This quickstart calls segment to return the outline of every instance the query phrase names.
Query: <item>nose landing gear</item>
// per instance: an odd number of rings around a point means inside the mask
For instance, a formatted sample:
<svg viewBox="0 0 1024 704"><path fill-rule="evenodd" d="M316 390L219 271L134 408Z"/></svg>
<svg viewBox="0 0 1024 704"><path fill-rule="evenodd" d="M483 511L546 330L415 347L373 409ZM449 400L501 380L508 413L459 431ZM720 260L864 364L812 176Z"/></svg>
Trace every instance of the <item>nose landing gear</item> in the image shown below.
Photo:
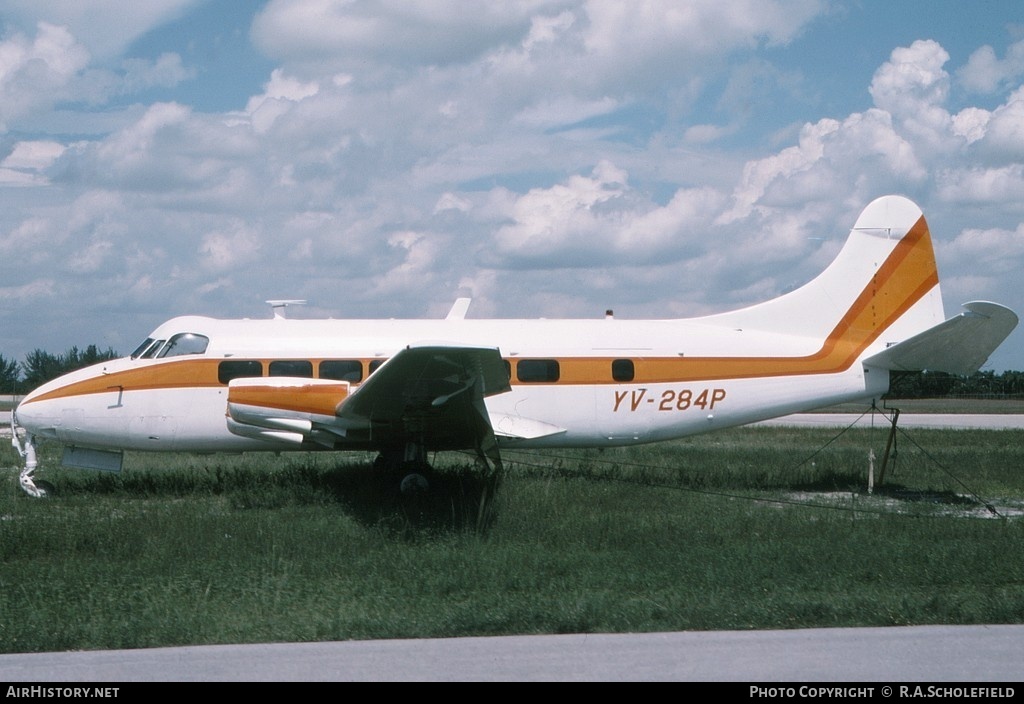
<svg viewBox="0 0 1024 704"><path fill-rule="evenodd" d="M23 442L20 435L15 414L12 410L11 419L12 445L24 461L24 466L20 472L19 483L22 489L29 495L36 498L44 498L52 493L52 487L46 482L35 482L33 475L38 466L38 462L34 435L27 435Z"/></svg>

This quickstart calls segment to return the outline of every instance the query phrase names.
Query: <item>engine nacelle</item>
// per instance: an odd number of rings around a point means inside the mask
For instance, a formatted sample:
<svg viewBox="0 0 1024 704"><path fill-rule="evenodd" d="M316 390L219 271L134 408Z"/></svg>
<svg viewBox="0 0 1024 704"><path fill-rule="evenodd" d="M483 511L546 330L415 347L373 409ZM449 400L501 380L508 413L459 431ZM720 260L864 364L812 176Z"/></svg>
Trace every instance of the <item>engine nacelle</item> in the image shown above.
<svg viewBox="0 0 1024 704"><path fill-rule="evenodd" d="M337 408L350 394L350 383L345 381L287 377L236 378L229 382L227 409L227 424L230 431L240 436L290 444L300 444L311 436L315 421L328 424L336 419Z"/></svg>

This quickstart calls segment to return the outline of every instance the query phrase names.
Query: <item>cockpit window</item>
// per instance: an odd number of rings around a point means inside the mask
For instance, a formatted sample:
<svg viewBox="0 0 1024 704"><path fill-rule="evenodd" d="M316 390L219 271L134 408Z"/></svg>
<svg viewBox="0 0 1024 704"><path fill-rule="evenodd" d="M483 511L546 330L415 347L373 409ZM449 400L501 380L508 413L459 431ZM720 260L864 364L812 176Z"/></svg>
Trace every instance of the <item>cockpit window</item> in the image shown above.
<svg viewBox="0 0 1024 704"><path fill-rule="evenodd" d="M145 359L149 359L154 358L156 354L163 344L164 344L165 340L157 340L151 344L141 356L141 357Z"/></svg>
<svg viewBox="0 0 1024 704"><path fill-rule="evenodd" d="M153 338L147 338L144 342L137 347L130 355L132 359L135 359L142 355L143 352L151 346L154 341Z"/></svg>
<svg viewBox="0 0 1024 704"><path fill-rule="evenodd" d="M173 336L168 340L166 345L161 349L158 356L161 358L205 353L210 339L202 335L191 333L181 333Z"/></svg>

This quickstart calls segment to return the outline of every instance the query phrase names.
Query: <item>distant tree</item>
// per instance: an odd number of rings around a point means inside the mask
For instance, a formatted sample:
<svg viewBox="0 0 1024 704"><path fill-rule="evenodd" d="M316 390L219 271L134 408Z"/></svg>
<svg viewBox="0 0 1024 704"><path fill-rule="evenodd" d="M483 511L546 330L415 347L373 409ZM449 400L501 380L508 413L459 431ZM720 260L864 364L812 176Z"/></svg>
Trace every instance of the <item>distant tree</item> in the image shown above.
<svg viewBox="0 0 1024 704"><path fill-rule="evenodd" d="M884 397L891 399L938 398L948 396L959 378L942 372L892 372L890 378L890 390Z"/></svg>
<svg viewBox="0 0 1024 704"><path fill-rule="evenodd" d="M59 376L63 373L61 363L58 357L41 349L36 349L26 355L25 359L22 363L22 367L26 389L32 389L50 380Z"/></svg>
<svg viewBox="0 0 1024 704"><path fill-rule="evenodd" d="M99 351L95 344L90 344L86 349L82 356L82 361L84 365L89 365L118 358L119 354L111 347L108 347L106 351Z"/></svg>
<svg viewBox="0 0 1024 704"><path fill-rule="evenodd" d="M19 364L13 360L7 360L0 354L0 393L9 394L16 393L18 389L19 373Z"/></svg>
<svg viewBox="0 0 1024 704"><path fill-rule="evenodd" d="M83 352L76 346L69 349L62 355L55 355L39 349L34 350L27 355L21 366L24 373L24 385L26 389L31 389L68 372L117 357L117 353L111 348L101 352L95 345L89 345Z"/></svg>
<svg viewBox="0 0 1024 704"><path fill-rule="evenodd" d="M900 399L915 398L919 397L920 389L920 372L890 372L889 391L883 396L888 399Z"/></svg>
<svg viewBox="0 0 1024 704"><path fill-rule="evenodd" d="M929 372L925 371L920 376L920 398L941 398L949 396L956 384L958 377L944 372Z"/></svg>
<svg viewBox="0 0 1024 704"><path fill-rule="evenodd" d="M896 399L967 397L1008 398L1024 398L1024 373L1010 370L998 374L990 370L984 370L968 376L956 376L939 372L893 372L890 378L890 390L885 398Z"/></svg>
<svg viewBox="0 0 1024 704"><path fill-rule="evenodd" d="M1024 396L1024 372L1011 370L1004 372L1002 376L1003 384L1003 393L1012 396Z"/></svg>
<svg viewBox="0 0 1024 704"><path fill-rule="evenodd" d="M117 353L111 348L101 352L95 344L89 344L83 352L76 347L70 348L59 360L64 368L64 373L95 364L104 361L117 358Z"/></svg>

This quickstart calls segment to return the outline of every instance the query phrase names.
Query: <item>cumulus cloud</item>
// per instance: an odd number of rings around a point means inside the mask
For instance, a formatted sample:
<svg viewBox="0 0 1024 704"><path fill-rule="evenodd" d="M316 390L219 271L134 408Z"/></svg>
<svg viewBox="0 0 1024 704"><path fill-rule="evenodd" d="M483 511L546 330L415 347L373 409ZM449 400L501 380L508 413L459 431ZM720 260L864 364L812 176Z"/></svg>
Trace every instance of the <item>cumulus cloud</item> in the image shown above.
<svg viewBox="0 0 1024 704"><path fill-rule="evenodd" d="M260 233L240 221L229 224L230 229L211 232L203 236L202 241L198 248L200 258L199 263L205 269L212 272L221 272L234 270L257 259L263 241Z"/></svg>
<svg viewBox="0 0 1024 704"><path fill-rule="evenodd" d="M180 54L172 53L163 53L154 61L135 58L126 60L122 63L123 77L118 88L119 93L129 94L155 87L171 87L195 75L195 70L184 67Z"/></svg>
<svg viewBox="0 0 1024 704"><path fill-rule="evenodd" d="M0 132L14 128L26 128L32 125L30 117L64 102L82 102L94 105L103 104L112 97L132 94L152 88L173 86L193 76L194 72L184 66L178 53L164 53L154 60L130 58L113 67L98 67L94 65L95 57L67 27L41 21L33 29L34 33L16 32L0 39Z"/></svg>
<svg viewBox="0 0 1024 704"><path fill-rule="evenodd" d="M876 72L869 89L876 106L900 117L910 115L923 105L941 105L946 101L949 89L949 78L943 67L950 57L948 53L934 40L918 40L909 47L896 48L892 53L890 60L881 66Z"/></svg>
<svg viewBox="0 0 1024 704"><path fill-rule="evenodd" d="M15 304L20 305L42 301L50 301L54 296L57 289L56 282L50 278L37 280L20 286L8 286L0 287L0 299L8 305Z"/></svg>
<svg viewBox="0 0 1024 704"><path fill-rule="evenodd" d="M290 64L312 67L351 67L366 59L398 67L425 64L442 65L471 60L489 48L517 37L530 26L530 16L535 10L565 3L541 0L506 3L478 3L461 0L377 0L355 3L344 0L272 0L258 15L253 25L253 38L266 53Z"/></svg>
<svg viewBox="0 0 1024 704"><path fill-rule="evenodd" d="M8 231L3 232L0 236L0 252L4 252L6 261L19 261L24 263L38 257L39 253L48 247L57 243L51 240L53 231L48 220L40 217L35 217L24 220Z"/></svg>
<svg viewBox="0 0 1024 704"><path fill-rule="evenodd" d="M926 178L928 171L920 162L915 148L892 123L891 116L885 111L875 109L862 113L856 113L841 121L828 119L803 126L797 143L763 159L748 162L733 194L734 204L718 221L722 224L730 224L756 213L762 217L771 211L802 209L805 204L829 201L864 205L876 195L889 189L904 190ZM871 181L862 184L864 173L871 173Z"/></svg>
<svg viewBox="0 0 1024 704"><path fill-rule="evenodd" d="M587 5L588 30L584 39L588 52L603 60L615 60L634 55L712 54L719 52L722 44L751 46L763 41L768 44L784 44L798 35L809 20L822 12L823 4L814 0L800 0L793 2L750 0L728 3L703 0L682 4L666 0L640 0L632 3L594 2Z"/></svg>
<svg viewBox="0 0 1024 704"><path fill-rule="evenodd" d="M788 43L827 8L821 0L716 2L705 0L680 5L672 0L647 0L626 4L572 0L528 0L483 4L469 0L377 0L355 3L344 0L271 1L255 19L252 34L257 46L303 78L340 71L354 73L360 82L371 85L390 80L394 72L422 74L427 69L435 79L449 71L473 82L501 81L504 93L517 94L531 85L552 87L570 80L578 97L601 98L611 90L648 91L703 82L729 51Z"/></svg>
<svg viewBox="0 0 1024 704"><path fill-rule="evenodd" d="M318 93L319 87L316 82L303 82L285 75L282 70L276 69L272 72L270 80L265 86L265 92L249 99L245 111L251 119L254 131L261 134L266 133L276 119L290 110L293 105Z"/></svg>
<svg viewBox="0 0 1024 704"><path fill-rule="evenodd" d="M886 111L902 124L908 136L928 142L931 148L941 148L946 142L945 137L950 131L949 125L951 118L945 107L950 88L950 77L943 67L950 57L948 53L934 40L918 40L909 47L898 48L893 51L890 59L876 71L869 89L876 106Z"/></svg>
<svg viewBox="0 0 1024 704"><path fill-rule="evenodd" d="M711 221L726 199L712 189L680 189L665 206L658 206L643 194L630 187L627 173L606 160L597 164L589 176L572 176L565 182L543 189L533 189L513 202L508 213L513 222L500 228L493 237L500 266L558 268L609 266L678 258L693 250L693 243L702 241Z"/></svg>
<svg viewBox="0 0 1024 704"><path fill-rule="evenodd" d="M990 94L1020 78L1024 73L1024 40L1010 46L1002 60L998 58L994 49L988 45L983 46L974 51L969 58L967 64L957 71L956 76L962 86L972 92Z"/></svg>
<svg viewBox="0 0 1024 704"><path fill-rule="evenodd" d="M1019 287L1020 272L1024 266L1024 224L1018 224L1014 229L996 228L981 229L975 228L966 228L949 243L940 245L939 253L940 263L947 265L943 272L945 277L944 284L947 294L953 296L956 304L981 298L979 291L999 289L1009 291ZM1021 309L1011 301L1004 299L999 302L1012 304L1019 313Z"/></svg>
<svg viewBox="0 0 1024 704"><path fill-rule="evenodd" d="M123 50L151 29L177 17L204 0L164 0L149 2L138 2L131 0L91 0L87 2L77 2L73 0L5 0L3 10L4 19L23 28L32 27L40 22L61 27L85 47L88 53L102 61L118 56Z"/></svg>
<svg viewBox="0 0 1024 704"><path fill-rule="evenodd" d="M11 121L19 119L68 96L72 79L88 65L89 54L65 28L42 22L38 25L36 36L32 38L20 33L0 40L0 130L6 129Z"/></svg>
<svg viewBox="0 0 1024 704"><path fill-rule="evenodd" d="M186 106L170 103L152 105L140 119L97 145L85 148L96 158L96 175L122 187L158 186L166 183L156 175L167 174L172 151L182 144L190 113Z"/></svg>
<svg viewBox="0 0 1024 704"><path fill-rule="evenodd" d="M501 228L496 234L495 241L500 253L516 259L525 259L535 262L549 262L549 266L573 265L566 255L592 251L594 234L606 235L610 222L618 219L622 213L611 207L597 213L595 206L616 201L625 193L627 176L607 161L596 166L591 176L573 176L565 183L542 189L532 189L515 201L509 214L514 222Z"/></svg>
<svg viewBox="0 0 1024 704"><path fill-rule="evenodd" d="M952 117L952 129L954 134L964 138L969 144L977 141L985 135L988 124L991 118L991 113L983 109L970 107L962 110Z"/></svg>
<svg viewBox="0 0 1024 704"><path fill-rule="evenodd" d="M960 170L944 169L937 178L937 195L943 200L953 203L987 204L992 205L1024 200L1024 169L1019 163L1010 166L994 168L979 167L968 170Z"/></svg>
<svg viewBox="0 0 1024 704"><path fill-rule="evenodd" d="M876 196L896 191L918 198L933 224L939 251L948 259L969 251L958 232L1013 261L1024 193L1024 98L1015 43L1002 53L980 49L958 68L940 42L926 37L883 55L853 110L817 114L806 100L798 111L766 110L762 126L745 114L744 97L784 103L802 91L804 76L773 61L830 10L820 2L720 2L532 0L517 2L272 0L256 12L251 30L253 44L276 62L231 113L205 111L178 93L119 112L109 128L33 134L24 125L62 109L63 124L92 121L112 96L185 83L194 70L173 52L140 61L110 49L189 9L188 3L163 4L164 13L132 13L134 25L104 45L75 13L10 28L0 43L0 118L23 127L0 144L0 273L12 289L64 272L68 280L55 283L78 303L132 312L129 328L185 311L227 316L260 314L263 297L310 298L309 313L381 316L442 315L457 294L476 297L471 315L589 315L614 306L621 315L689 315L776 296L818 273L837 250L860 209ZM948 268L952 282L968 282L971 272L954 261ZM986 92L985 105L964 102L965 89ZM85 284L103 273L116 277L117 286ZM980 282L987 288L1003 285L1003 274ZM997 288L977 292L999 300Z"/></svg>
<svg viewBox="0 0 1024 704"><path fill-rule="evenodd" d="M18 142L9 155L0 162L0 185L45 185L50 182L45 176L43 172L63 154L66 147L58 142L46 140L32 140Z"/></svg>
<svg viewBox="0 0 1024 704"><path fill-rule="evenodd" d="M986 229L969 228L960 233L945 249L944 254L952 258L971 262L977 265L980 270L999 274L1018 274L1024 267L1024 223L1020 223L1014 230L998 228Z"/></svg>
<svg viewBox="0 0 1024 704"><path fill-rule="evenodd" d="M976 130L975 134L982 134L977 148L992 160L1018 162L1024 158L1024 86L1014 91L1005 103L986 115L984 127Z"/></svg>

